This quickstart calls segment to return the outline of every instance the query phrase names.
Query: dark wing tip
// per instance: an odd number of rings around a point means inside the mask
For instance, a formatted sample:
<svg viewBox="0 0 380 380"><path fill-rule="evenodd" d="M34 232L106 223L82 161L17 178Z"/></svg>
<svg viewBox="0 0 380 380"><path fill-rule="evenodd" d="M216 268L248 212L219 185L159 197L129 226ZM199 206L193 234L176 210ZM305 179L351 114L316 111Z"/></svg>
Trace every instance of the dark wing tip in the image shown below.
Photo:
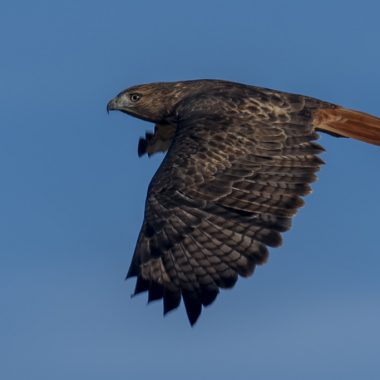
<svg viewBox="0 0 380 380"><path fill-rule="evenodd" d="M227 289L233 288L236 283L238 279L238 275L235 271L234 274L230 276L226 277L222 277L218 282L217 285L222 288Z"/></svg>
<svg viewBox="0 0 380 380"><path fill-rule="evenodd" d="M172 291L166 288L164 289L163 300L163 309L164 307L163 314L165 315L179 306L181 301L181 295L179 290L177 291Z"/></svg>
<svg viewBox="0 0 380 380"><path fill-rule="evenodd" d="M132 261L130 265L129 269L125 278L125 280L127 280L132 277L137 277L139 274L139 267L132 259Z"/></svg>
<svg viewBox="0 0 380 380"><path fill-rule="evenodd" d="M149 290L150 286L150 281L144 279L140 276L138 276L137 279L134 292L134 296L138 294Z"/></svg>
<svg viewBox="0 0 380 380"><path fill-rule="evenodd" d="M146 154L147 146L148 144L146 139L142 138L139 139L138 148L138 156L140 157Z"/></svg>
<svg viewBox="0 0 380 380"><path fill-rule="evenodd" d="M186 311L190 325L193 326L197 321L201 313L202 308L202 304L196 293L188 291L182 291L182 296L183 298Z"/></svg>
<svg viewBox="0 0 380 380"><path fill-rule="evenodd" d="M212 289L206 289L202 291L201 297L201 301L203 306L208 306L212 304L214 302L216 298L219 293L219 289L218 288L214 288Z"/></svg>
<svg viewBox="0 0 380 380"><path fill-rule="evenodd" d="M159 300L163 298L164 290L162 285L152 281L151 283L150 281L148 296L148 303L153 302L151 301Z"/></svg>

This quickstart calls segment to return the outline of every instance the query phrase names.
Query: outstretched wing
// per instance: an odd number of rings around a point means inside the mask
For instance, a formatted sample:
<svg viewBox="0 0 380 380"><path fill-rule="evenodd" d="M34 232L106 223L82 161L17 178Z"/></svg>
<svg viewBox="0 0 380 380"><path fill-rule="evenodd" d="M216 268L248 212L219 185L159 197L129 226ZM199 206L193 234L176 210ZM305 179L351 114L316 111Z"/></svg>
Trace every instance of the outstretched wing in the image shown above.
<svg viewBox="0 0 380 380"><path fill-rule="evenodd" d="M256 265L264 263L268 256L268 247L278 247L281 243L281 233L290 228L292 217L303 203L302 197L310 192L309 184L315 180L315 173L323 162L317 156L323 149L314 142L319 136L313 131L311 106L305 97L283 94L271 94L261 93L256 96L242 97L238 95L209 94L188 100L177 107L176 113L178 117L176 133L167 155L151 182L147 195L145 217L131 265L127 277L137 276L135 294L149 291L149 301L163 298L164 314L178 306L182 297L191 324L195 323L203 307L213 302L220 288L229 288L234 285L239 275L245 277L252 273Z"/></svg>

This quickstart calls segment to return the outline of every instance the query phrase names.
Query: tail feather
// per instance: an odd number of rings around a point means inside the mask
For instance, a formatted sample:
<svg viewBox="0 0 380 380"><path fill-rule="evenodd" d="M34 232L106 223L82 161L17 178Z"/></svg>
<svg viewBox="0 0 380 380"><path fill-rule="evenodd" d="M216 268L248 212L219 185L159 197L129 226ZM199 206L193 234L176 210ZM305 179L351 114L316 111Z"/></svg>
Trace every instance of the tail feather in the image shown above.
<svg viewBox="0 0 380 380"><path fill-rule="evenodd" d="M316 129L322 131L338 136L349 137L369 143L380 146L380 118L361 112L338 107L338 108L315 110L313 124Z"/></svg>

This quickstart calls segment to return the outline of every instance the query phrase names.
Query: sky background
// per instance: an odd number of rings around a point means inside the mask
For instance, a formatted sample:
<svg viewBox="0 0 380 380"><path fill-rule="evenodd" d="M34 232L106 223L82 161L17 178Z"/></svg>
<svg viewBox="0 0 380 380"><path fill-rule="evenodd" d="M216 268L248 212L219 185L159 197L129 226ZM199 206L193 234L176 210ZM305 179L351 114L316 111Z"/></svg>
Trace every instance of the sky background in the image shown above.
<svg viewBox="0 0 380 380"><path fill-rule="evenodd" d="M324 136L320 140L327 150L323 167L304 208L298 214L282 248L271 251L270 261L247 280L240 280L234 290L222 292L213 305L205 310L196 326L190 329L183 306L163 319L161 302L146 306L146 295L130 299L135 281L124 281L142 219L147 186L163 156L137 158L137 141L151 125L119 113L106 114L106 103L121 90L138 83L203 78L220 78L305 94L380 116L380 30L378 1L196 1L3 1L0 8L0 379L12 380L189 379L356 379L380 379L380 268L379 239L380 149L363 143Z"/></svg>

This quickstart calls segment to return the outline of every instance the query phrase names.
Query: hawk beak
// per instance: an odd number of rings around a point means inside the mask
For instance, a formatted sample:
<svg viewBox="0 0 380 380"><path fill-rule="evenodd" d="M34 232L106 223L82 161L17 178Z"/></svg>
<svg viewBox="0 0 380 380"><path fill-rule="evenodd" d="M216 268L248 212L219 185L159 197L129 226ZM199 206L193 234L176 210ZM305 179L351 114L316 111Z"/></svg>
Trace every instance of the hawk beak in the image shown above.
<svg viewBox="0 0 380 380"><path fill-rule="evenodd" d="M108 102L107 107L107 113L108 113L113 110L117 110L119 109L118 106L118 98L113 98L112 100Z"/></svg>

